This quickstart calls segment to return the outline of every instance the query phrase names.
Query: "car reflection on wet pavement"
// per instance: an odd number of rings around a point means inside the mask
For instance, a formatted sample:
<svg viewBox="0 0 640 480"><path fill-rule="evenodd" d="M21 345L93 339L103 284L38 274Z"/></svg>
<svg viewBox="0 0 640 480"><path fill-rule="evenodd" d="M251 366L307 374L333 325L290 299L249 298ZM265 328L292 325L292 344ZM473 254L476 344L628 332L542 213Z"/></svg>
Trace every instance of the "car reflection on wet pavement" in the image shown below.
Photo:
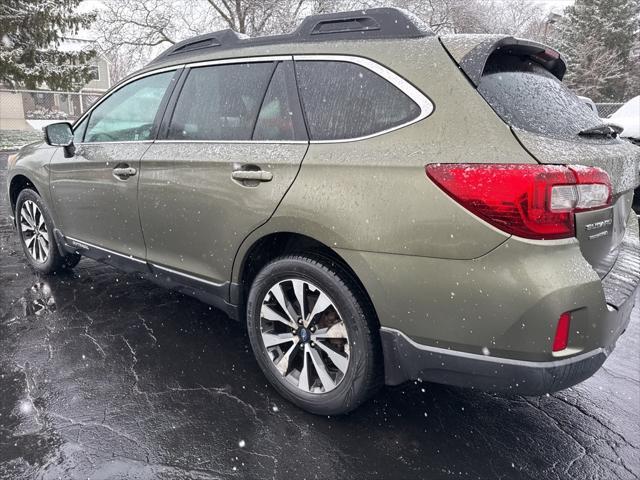
<svg viewBox="0 0 640 480"><path fill-rule="evenodd" d="M0 202L0 479L52 478L135 479L397 478L578 479L636 478L640 469L640 315L637 307L628 330L605 365L594 377L571 389L541 398L512 397L418 382L383 390L375 399L347 416L331 418L310 415L285 402L266 382L251 354L249 343L241 325L226 318L224 314L196 300L163 289L138 276L124 273L84 258L72 274L40 278L28 268L8 218L8 205ZM0 184L4 189L6 156L0 154Z"/></svg>

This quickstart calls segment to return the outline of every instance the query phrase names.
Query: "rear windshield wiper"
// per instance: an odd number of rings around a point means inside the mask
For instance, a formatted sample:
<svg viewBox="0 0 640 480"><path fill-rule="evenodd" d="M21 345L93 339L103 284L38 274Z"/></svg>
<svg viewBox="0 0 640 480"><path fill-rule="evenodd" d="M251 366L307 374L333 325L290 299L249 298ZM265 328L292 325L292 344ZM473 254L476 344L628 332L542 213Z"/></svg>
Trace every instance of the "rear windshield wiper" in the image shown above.
<svg viewBox="0 0 640 480"><path fill-rule="evenodd" d="M608 124L602 124L582 130L577 135L584 136L602 136L616 138L622 130L622 128L616 125Z"/></svg>

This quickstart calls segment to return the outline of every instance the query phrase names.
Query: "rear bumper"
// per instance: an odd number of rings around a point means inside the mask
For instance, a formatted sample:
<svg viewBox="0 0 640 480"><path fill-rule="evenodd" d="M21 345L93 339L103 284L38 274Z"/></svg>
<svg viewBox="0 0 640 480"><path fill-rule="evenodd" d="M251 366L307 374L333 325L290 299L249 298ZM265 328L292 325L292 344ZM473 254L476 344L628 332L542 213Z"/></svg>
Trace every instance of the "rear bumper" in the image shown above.
<svg viewBox="0 0 640 480"><path fill-rule="evenodd" d="M414 342L399 331L383 328L381 332L385 364L385 383L389 385L397 385L412 379L498 392L510 392L525 395L540 395L564 389L576 384L590 377L602 366L610 351L601 348L566 359L544 362L525 361L460 352L423 345Z"/></svg>
<svg viewBox="0 0 640 480"><path fill-rule="evenodd" d="M381 335L385 365L385 380L388 385L395 385L414 379L465 387L477 388L488 391L509 392L525 395L540 395L564 389L581 382L593 375L602 365L615 347L616 341L628 326L632 311L640 294L640 239L636 220L630 222L615 265L609 274L603 279L602 284L606 308L599 316L596 323L607 328L600 329L599 342L595 348L588 349L571 356L544 361L523 360L515 358L494 357L490 351L485 350L486 355L421 344L395 328L381 327Z"/></svg>
<svg viewBox="0 0 640 480"><path fill-rule="evenodd" d="M602 321L610 325L619 325L619 330L612 344L570 357L549 361L531 361L493 357L489 351L486 355L482 355L419 344L397 330L386 327L381 327L381 337L384 355L385 369L385 383L389 385L397 385L409 380L415 379L464 387L476 388L488 391L505 392L536 396L561 390L582 382L594 374L603 364L608 356L615 347L615 340L627 328L639 289L637 285L635 291L619 309L611 308L606 316Z"/></svg>

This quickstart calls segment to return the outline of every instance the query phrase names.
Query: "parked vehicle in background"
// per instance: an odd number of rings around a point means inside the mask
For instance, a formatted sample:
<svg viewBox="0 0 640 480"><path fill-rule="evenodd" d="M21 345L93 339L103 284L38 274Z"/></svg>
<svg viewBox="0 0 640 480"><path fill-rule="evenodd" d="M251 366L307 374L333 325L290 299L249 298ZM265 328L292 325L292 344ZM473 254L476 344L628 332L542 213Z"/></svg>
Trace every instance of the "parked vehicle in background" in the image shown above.
<svg viewBox="0 0 640 480"><path fill-rule="evenodd" d="M608 118L613 123L622 127L621 137L627 139L631 142L640 147L640 96L636 96L627 102ZM640 187L635 190L633 205L634 210L640 215Z"/></svg>
<svg viewBox="0 0 640 480"><path fill-rule="evenodd" d="M290 35L246 39L227 29L176 44L144 68L117 85L72 126L60 122L45 128L46 142L25 147L9 161L8 193L26 258L34 269L45 274L73 267L83 255L129 270L213 304L245 324L257 362L273 386L285 397L309 412L338 415L359 406L384 383L395 385L414 379L536 396L572 386L597 372L627 327L640 279L640 243L637 217L630 212L633 189L639 184L640 149L617 138L595 113L561 83L566 67L559 54L543 45L507 36L457 35L439 37L399 9L374 9L309 17Z"/></svg>
<svg viewBox="0 0 640 480"><path fill-rule="evenodd" d="M624 129L620 135L622 138L626 138L638 145L640 145L640 96L637 96L628 101L609 117L610 121L620 126Z"/></svg>

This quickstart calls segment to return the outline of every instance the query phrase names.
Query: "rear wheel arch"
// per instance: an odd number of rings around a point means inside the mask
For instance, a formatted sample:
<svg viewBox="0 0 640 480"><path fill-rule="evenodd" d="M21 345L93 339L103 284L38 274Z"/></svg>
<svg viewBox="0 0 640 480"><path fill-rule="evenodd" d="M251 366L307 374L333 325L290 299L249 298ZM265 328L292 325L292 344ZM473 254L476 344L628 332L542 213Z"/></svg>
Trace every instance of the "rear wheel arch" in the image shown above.
<svg viewBox="0 0 640 480"><path fill-rule="evenodd" d="M277 232L268 234L254 241L242 258L239 268L237 280L239 287L235 298L231 297L232 303L239 303L244 309L253 280L262 268L273 260L284 255L301 254L318 258L336 265L349 279L359 291L366 302L366 306L378 327L380 323L373 303L364 285L350 265L336 252L325 244L305 235L292 232Z"/></svg>

